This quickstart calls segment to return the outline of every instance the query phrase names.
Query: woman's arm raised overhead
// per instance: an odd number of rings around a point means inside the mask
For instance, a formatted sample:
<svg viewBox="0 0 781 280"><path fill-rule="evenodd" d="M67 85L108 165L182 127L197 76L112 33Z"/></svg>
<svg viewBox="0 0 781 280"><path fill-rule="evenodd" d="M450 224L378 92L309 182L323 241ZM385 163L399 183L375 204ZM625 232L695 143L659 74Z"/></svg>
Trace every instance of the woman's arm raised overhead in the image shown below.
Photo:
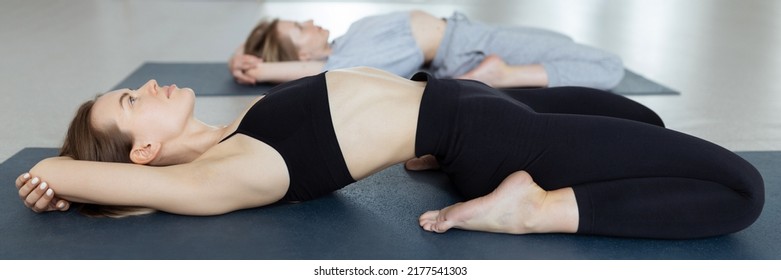
<svg viewBox="0 0 781 280"><path fill-rule="evenodd" d="M30 170L31 176L41 178L60 198L75 202L109 205L141 206L172 213L190 215L217 215L241 209L263 206L276 202L286 193L288 182L287 171L280 156L267 145L259 150L266 150L259 156L255 155L211 156L191 163L161 167L121 163L114 163L74 160L67 157L48 158L40 162Z"/></svg>

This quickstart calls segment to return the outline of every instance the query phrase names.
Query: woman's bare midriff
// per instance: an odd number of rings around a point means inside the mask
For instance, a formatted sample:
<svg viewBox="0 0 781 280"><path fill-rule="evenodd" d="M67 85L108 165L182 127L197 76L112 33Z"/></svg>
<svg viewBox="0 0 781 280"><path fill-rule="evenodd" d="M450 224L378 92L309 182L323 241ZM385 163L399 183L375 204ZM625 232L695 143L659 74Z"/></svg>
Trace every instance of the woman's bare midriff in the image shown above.
<svg viewBox="0 0 781 280"><path fill-rule="evenodd" d="M363 67L327 71L326 76L329 105L334 131L346 164L350 173L354 179L359 179L390 166L413 158L419 108L426 82L413 81L376 69Z"/></svg>

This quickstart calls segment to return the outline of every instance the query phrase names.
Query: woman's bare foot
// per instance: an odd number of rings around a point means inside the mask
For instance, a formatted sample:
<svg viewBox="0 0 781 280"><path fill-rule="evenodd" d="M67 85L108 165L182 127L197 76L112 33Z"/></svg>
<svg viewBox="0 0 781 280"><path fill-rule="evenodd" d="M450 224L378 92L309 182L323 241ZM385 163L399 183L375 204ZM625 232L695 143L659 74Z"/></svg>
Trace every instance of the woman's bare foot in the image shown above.
<svg viewBox="0 0 781 280"><path fill-rule="evenodd" d="M577 231L578 217L577 205L571 188L565 188L552 191L546 191L536 184L528 173L524 171L518 171L509 176L492 192L485 196L452 205L441 210L427 212L421 215L419 220L420 225L424 230L441 233L453 228L481 231L516 234L551 232L573 232Z"/></svg>
<svg viewBox="0 0 781 280"><path fill-rule="evenodd" d="M461 79L470 79L479 81L493 87L499 87L504 86L505 74L506 76L508 66L498 55L487 55L484 59L478 66L458 78Z"/></svg>
<svg viewBox="0 0 781 280"><path fill-rule="evenodd" d="M436 159L433 155L425 155L420 157L409 160L405 163L405 169L413 171L419 171L437 169L440 167Z"/></svg>

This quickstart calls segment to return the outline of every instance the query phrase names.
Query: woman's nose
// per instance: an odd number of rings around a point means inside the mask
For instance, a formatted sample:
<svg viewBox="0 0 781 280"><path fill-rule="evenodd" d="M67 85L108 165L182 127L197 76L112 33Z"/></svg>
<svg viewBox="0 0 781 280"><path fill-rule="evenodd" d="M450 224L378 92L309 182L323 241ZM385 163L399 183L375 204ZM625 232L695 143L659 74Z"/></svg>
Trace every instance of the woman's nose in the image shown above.
<svg viewBox="0 0 781 280"><path fill-rule="evenodd" d="M142 87L146 93L152 94L156 93L156 88L157 90L158 85L157 81L154 79L152 79L150 80L142 86Z"/></svg>

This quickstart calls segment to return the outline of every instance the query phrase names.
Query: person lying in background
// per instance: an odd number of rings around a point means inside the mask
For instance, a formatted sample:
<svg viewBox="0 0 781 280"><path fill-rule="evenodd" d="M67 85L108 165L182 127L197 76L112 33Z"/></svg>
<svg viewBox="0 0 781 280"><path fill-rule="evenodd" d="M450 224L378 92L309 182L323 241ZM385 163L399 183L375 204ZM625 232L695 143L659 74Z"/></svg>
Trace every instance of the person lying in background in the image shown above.
<svg viewBox="0 0 781 280"><path fill-rule="evenodd" d="M396 12L366 17L353 23L345 34L329 42L329 31L309 21L299 22L276 19L260 22L229 60L229 68L237 82L244 84L263 82L280 83L316 74L326 70L363 66L378 68L406 78L423 69L438 78L456 78L478 80L496 88L579 86L607 90L617 85L623 77L624 69L621 59L615 55L599 49L576 43L570 37L548 30L526 27L499 27L471 21L458 12L445 19L436 17L426 12L416 10Z"/></svg>

